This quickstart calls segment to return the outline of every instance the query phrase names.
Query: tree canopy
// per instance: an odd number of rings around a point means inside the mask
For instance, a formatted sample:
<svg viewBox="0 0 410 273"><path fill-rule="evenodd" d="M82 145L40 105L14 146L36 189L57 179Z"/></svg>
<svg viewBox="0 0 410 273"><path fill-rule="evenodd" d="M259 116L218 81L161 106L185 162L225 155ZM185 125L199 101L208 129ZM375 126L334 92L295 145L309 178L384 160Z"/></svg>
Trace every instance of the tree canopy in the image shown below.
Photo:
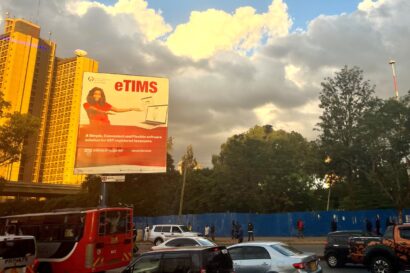
<svg viewBox="0 0 410 273"><path fill-rule="evenodd" d="M24 143L29 137L35 134L39 126L39 119L28 114L23 114L16 112L13 113L9 111L10 105L4 98L3 94L0 91L0 162L0 166L12 163L18 161L21 157L23 149Z"/></svg>

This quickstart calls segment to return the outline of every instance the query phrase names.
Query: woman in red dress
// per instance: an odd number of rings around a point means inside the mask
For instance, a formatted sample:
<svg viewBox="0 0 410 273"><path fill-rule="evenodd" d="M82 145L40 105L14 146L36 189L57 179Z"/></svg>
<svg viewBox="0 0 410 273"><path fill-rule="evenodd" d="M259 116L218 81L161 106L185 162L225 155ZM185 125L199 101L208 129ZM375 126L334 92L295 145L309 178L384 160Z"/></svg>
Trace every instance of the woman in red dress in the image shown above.
<svg viewBox="0 0 410 273"><path fill-rule="evenodd" d="M106 102L106 98L103 90L98 87L93 87L89 92L87 96L87 102L83 105L86 111L90 121L90 125L111 125L109 120L108 115L112 115L119 112L142 111L142 109L138 108L122 108L124 109L117 108Z"/></svg>

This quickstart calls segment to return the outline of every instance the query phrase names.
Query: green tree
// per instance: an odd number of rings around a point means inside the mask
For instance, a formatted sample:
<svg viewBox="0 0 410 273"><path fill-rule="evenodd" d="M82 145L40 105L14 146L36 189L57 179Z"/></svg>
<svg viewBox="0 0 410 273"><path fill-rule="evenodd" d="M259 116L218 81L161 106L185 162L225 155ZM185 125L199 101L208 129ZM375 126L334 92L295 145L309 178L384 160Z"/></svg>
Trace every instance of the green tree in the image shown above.
<svg viewBox="0 0 410 273"><path fill-rule="evenodd" d="M213 158L215 177L217 181L213 196L220 204L217 210L222 211L261 212L290 211L314 209L314 198L313 193L315 179L311 167L314 145L310 143L299 134L294 132L288 133L282 130L274 131L271 126L256 126L245 133L231 137L222 145L220 154Z"/></svg>
<svg viewBox="0 0 410 273"><path fill-rule="evenodd" d="M377 109L368 112L365 116L360 128L361 134L361 146L365 157L361 165L361 173L377 187L381 190L384 195L399 212L399 219L402 220L402 209L410 205L410 138L410 92L398 101L394 99L379 101Z"/></svg>
<svg viewBox="0 0 410 273"><path fill-rule="evenodd" d="M137 174L127 174L124 183L108 183L107 187L108 195L108 205L113 206L117 205L120 203L134 206L134 214L141 216L154 216L175 214L178 208L178 201L180 185L180 177L173 164L172 156L168 153L167 158L167 173Z"/></svg>
<svg viewBox="0 0 410 273"><path fill-rule="evenodd" d="M332 157L332 163L327 165L328 171L334 173L341 178L338 183L346 184L344 207L351 209L358 208L358 187L360 187L360 181L357 176L361 154L360 152L361 148L358 144L358 140L360 133L360 123L363 118L365 113L375 108L377 101L374 95L374 91L375 87L371 85L369 81L363 79L363 71L356 67L350 68L345 66L332 78L328 77L321 83L322 89L319 96L320 102L320 106L323 110L318 127L320 132L319 141L323 155Z"/></svg>
<svg viewBox="0 0 410 273"><path fill-rule="evenodd" d="M22 114L17 112L11 113L9 112L10 104L4 100L3 94L0 91L0 124L2 124L0 127L0 166L12 163L18 161L20 158L23 150L23 146L28 137L36 133L39 126L39 119L28 114Z"/></svg>

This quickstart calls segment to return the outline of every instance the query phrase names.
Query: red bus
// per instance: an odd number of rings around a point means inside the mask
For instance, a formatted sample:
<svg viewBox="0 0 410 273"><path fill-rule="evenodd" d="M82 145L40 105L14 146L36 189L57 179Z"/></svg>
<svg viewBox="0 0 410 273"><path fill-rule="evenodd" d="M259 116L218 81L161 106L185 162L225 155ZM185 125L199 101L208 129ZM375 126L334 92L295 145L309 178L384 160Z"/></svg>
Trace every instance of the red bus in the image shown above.
<svg viewBox="0 0 410 273"><path fill-rule="evenodd" d="M41 273L75 273L98 272L117 268L128 265L132 258L133 239L132 220L132 208L115 207L115 208L69 209L60 210L52 212L8 216L0 218L0 234L32 235L36 238L37 248L37 255L39 263L37 271Z"/></svg>

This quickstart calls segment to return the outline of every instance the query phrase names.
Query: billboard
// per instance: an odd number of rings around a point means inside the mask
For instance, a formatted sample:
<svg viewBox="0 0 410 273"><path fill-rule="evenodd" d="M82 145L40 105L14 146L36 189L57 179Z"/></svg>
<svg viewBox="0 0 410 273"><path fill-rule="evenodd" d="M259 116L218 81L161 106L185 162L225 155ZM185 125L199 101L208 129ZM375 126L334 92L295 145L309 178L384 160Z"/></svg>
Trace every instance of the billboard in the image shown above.
<svg viewBox="0 0 410 273"><path fill-rule="evenodd" d="M164 78L85 72L83 78L83 82L79 125L74 173L79 174L155 173L160 172L166 172L167 134L168 114L168 94L169 84L168 79Z"/></svg>

